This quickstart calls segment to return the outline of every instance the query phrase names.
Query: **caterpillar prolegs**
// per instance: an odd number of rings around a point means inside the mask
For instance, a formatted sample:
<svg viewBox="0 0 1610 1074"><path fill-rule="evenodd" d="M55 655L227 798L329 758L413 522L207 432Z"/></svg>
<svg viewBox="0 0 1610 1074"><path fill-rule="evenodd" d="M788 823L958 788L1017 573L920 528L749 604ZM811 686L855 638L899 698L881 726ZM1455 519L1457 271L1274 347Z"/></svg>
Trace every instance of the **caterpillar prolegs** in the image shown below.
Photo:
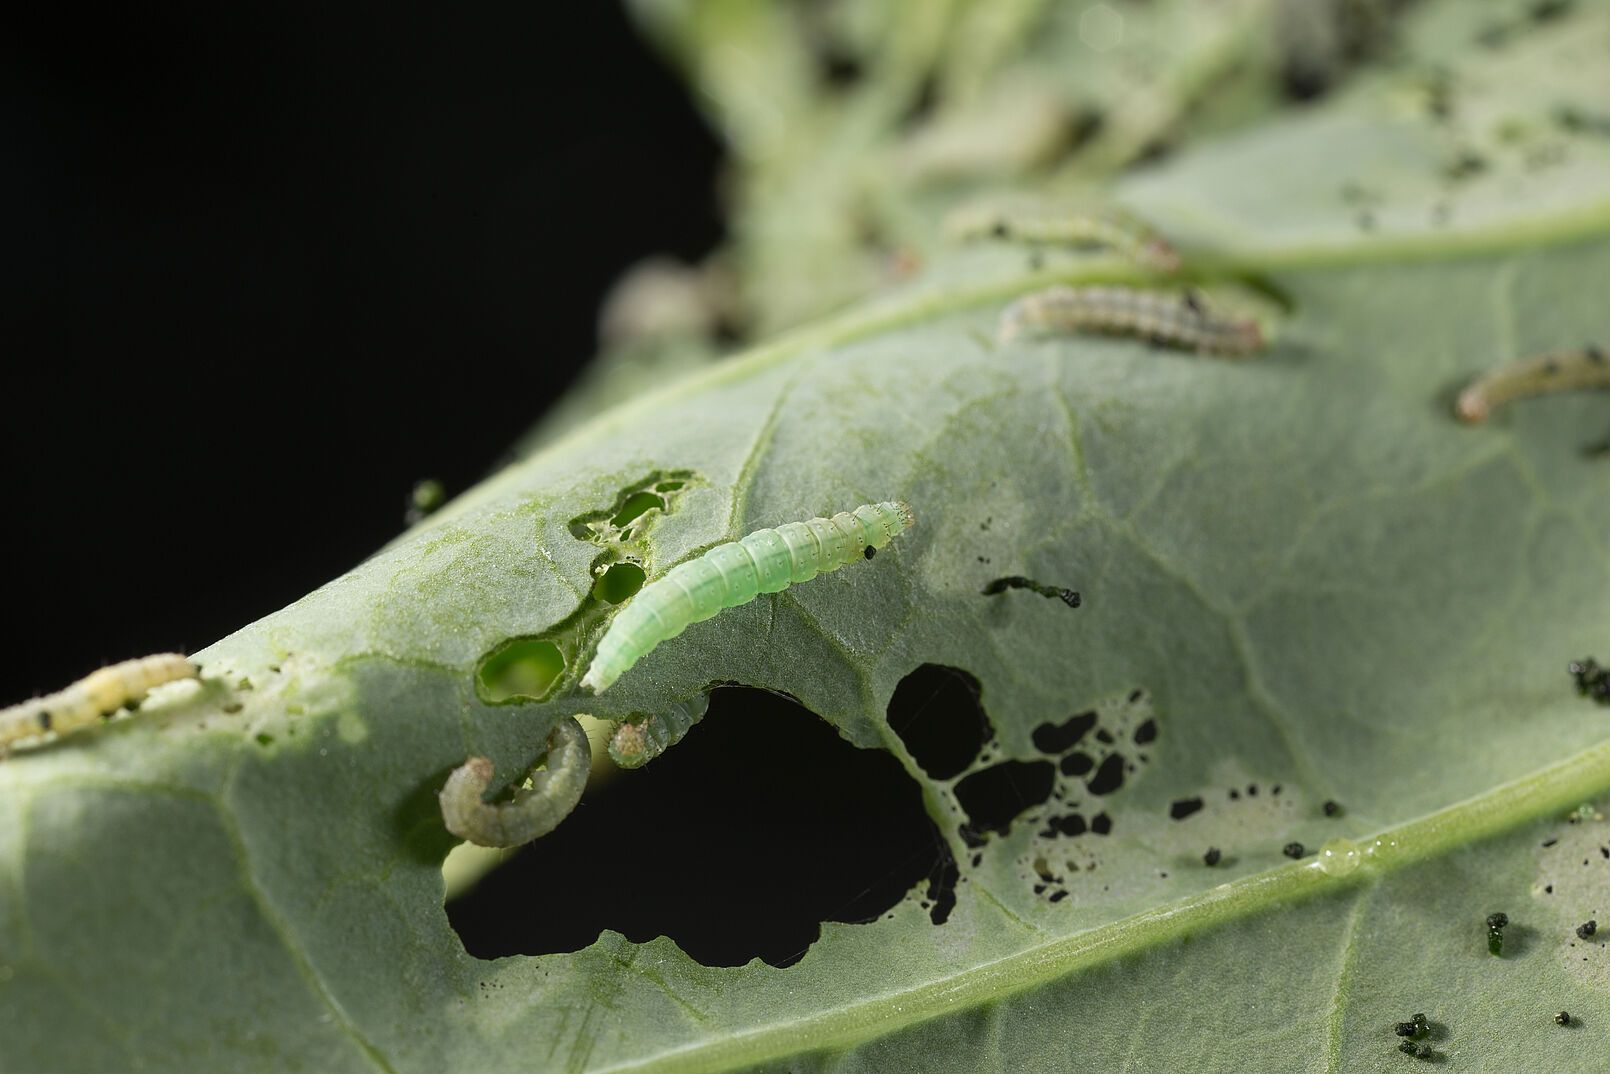
<svg viewBox="0 0 1610 1074"><path fill-rule="evenodd" d="M710 618L723 609L744 604L761 594L776 592L863 558L868 549L878 549L914 523L910 507L903 502L882 502L821 518L756 531L736 541L719 544L698 558L672 568L666 575L643 588L609 625L581 685L599 694L659 643L676 636L693 623Z"/></svg>
<svg viewBox="0 0 1610 1074"><path fill-rule="evenodd" d="M162 653L103 667L60 691L0 710L0 751L7 749L11 743L51 734L63 735L91 724L139 700L154 687L177 680L199 678L199 669L180 653Z"/></svg>
<svg viewBox="0 0 1610 1074"><path fill-rule="evenodd" d="M517 790L510 801L492 805L482 799L494 775L493 761L481 755L470 758L450 774L438 797L445 826L452 834L482 846L509 847L522 845L550 832L575 808L585 787L590 767L591 752L585 732L573 716L562 721L549 735L545 768L530 775L531 787Z"/></svg>

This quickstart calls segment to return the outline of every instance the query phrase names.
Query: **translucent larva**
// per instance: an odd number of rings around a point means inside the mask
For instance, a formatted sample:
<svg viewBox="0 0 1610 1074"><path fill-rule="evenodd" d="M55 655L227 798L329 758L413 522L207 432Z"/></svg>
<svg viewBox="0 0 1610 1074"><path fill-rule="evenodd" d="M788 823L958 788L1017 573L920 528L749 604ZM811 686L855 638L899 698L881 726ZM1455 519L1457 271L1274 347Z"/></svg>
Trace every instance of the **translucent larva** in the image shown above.
<svg viewBox="0 0 1610 1074"><path fill-rule="evenodd" d="M49 734L62 735L89 725L140 699L152 688L173 681L198 678L199 669L182 654L163 653L123 662L102 668L60 691L0 710L0 750L9 748L12 743Z"/></svg>
<svg viewBox="0 0 1610 1074"><path fill-rule="evenodd" d="M1260 350L1265 345L1259 323L1250 319L1224 319L1211 314L1190 294L1180 298L1170 294L1115 286L1072 287L1060 285L1019 298L1002 312L997 335L1002 344L1012 341L1026 328L1060 332L1085 332L1130 335L1187 349L1230 355L1246 355Z"/></svg>
<svg viewBox="0 0 1610 1074"><path fill-rule="evenodd" d="M546 767L531 774L531 787L517 790L510 801L492 805L482 799L494 776L494 765L487 757L473 756L451 773L438 796L444 824L453 835L485 847L509 847L522 845L550 832L575 808L586 784L592 756L585 732L574 718L567 718L554 729L547 742Z"/></svg>
<svg viewBox="0 0 1610 1074"><path fill-rule="evenodd" d="M617 727L608 744L608 753L619 767L629 769L641 767L681 740L696 722L702 719L708 708L708 694L701 693L694 698L669 706L662 712L629 718Z"/></svg>
<svg viewBox="0 0 1610 1074"><path fill-rule="evenodd" d="M1160 272L1175 272L1180 264L1177 252L1150 225L1125 210L1111 206L1080 209L979 204L964 206L949 215L945 222L946 232L956 239L992 238L1023 243L1106 247Z"/></svg>
<svg viewBox="0 0 1610 1074"><path fill-rule="evenodd" d="M1597 345L1589 344L1582 347L1550 352L1494 368L1476 379L1459 394L1455 409L1458 417L1472 423L1484 421L1494 407L1517 398L1549 392L1585 388L1610 388L1610 354Z"/></svg>
<svg viewBox="0 0 1610 1074"><path fill-rule="evenodd" d="M724 609L744 604L763 593L773 593L863 558L866 548L880 548L914 523L910 507L903 502L882 502L823 518L758 530L737 541L721 544L693 560L677 566L641 590L612 621L581 684L599 694L656 645L681 633L690 624L708 619Z"/></svg>
<svg viewBox="0 0 1610 1074"><path fill-rule="evenodd" d="M1339 837L1326 841L1319 850L1318 865L1326 875L1336 877L1349 875L1357 869L1361 860L1361 852L1354 842L1346 838Z"/></svg>

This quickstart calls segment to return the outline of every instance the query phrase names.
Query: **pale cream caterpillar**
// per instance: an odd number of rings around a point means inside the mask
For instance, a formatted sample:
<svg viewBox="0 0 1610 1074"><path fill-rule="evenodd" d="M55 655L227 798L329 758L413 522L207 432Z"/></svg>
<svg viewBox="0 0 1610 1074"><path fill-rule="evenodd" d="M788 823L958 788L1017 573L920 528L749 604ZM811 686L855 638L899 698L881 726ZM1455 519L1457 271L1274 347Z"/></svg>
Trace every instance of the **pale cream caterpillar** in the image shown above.
<svg viewBox="0 0 1610 1074"><path fill-rule="evenodd" d="M12 743L53 734L60 735L71 733L138 701L152 688L173 681L199 678L199 669L180 653L162 653L103 667L60 691L0 710L0 751L8 749Z"/></svg>
<svg viewBox="0 0 1610 1074"><path fill-rule="evenodd" d="M1259 323L1250 319L1224 319L1211 313L1189 292L1182 298L1168 293L1113 286L1055 286L1024 296L1010 304L1002 313L997 333L1000 344L1009 343L1026 329L1129 335L1186 349L1237 356L1255 352L1265 345Z"/></svg>
<svg viewBox="0 0 1610 1074"><path fill-rule="evenodd" d="M1600 346L1589 344L1580 347L1548 352L1493 368L1474 380L1459 394L1455 408L1456 416L1468 422L1477 423L1485 420L1496 406L1520 397L1563 390L1610 387L1610 356Z"/></svg>
<svg viewBox="0 0 1610 1074"><path fill-rule="evenodd" d="M1094 207L1081 210L981 204L964 206L950 214L945 221L946 231L956 239L993 238L1024 243L1106 247L1160 272L1175 272L1181 262L1173 247L1147 223L1117 206Z"/></svg>

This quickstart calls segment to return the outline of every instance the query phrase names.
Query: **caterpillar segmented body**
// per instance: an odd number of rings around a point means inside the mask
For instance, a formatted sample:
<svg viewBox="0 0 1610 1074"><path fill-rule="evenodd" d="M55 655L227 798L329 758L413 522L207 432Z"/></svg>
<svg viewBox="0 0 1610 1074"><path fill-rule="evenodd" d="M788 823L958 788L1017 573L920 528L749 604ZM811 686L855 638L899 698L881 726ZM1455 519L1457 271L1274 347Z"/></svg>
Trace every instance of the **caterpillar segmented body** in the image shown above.
<svg viewBox="0 0 1610 1074"><path fill-rule="evenodd" d="M663 712L633 717L621 723L612 734L607 747L610 756L619 767L629 769L641 767L681 740L696 722L702 719L708 708L708 694L702 693L695 697L667 707Z"/></svg>
<svg viewBox="0 0 1610 1074"><path fill-rule="evenodd" d="M1026 329L1130 335L1191 350L1237 356L1257 352L1265 343L1258 323L1250 319L1224 319L1211 314L1189 293L1182 300L1170 294L1115 286L1075 287L1060 285L1024 296L1010 304L1001 314L997 339L1005 345Z"/></svg>
<svg viewBox="0 0 1610 1074"><path fill-rule="evenodd" d="M1582 347L1549 352L1497 367L1478 377L1459 394L1455 409L1458 417L1473 424L1484 421L1495 407L1516 398L1549 392L1586 388L1610 388L1610 353L1593 343Z"/></svg>
<svg viewBox="0 0 1610 1074"><path fill-rule="evenodd" d="M531 787L517 790L510 801L492 805L482 799L494 775L493 761L483 756L470 757L450 774L438 796L444 824L453 835L485 847L509 847L522 845L550 832L575 808L585 787L590 768L591 752L585 732L573 716L562 721L548 737L545 768L530 775Z"/></svg>
<svg viewBox="0 0 1610 1074"><path fill-rule="evenodd" d="M142 698L152 688L173 681L199 678L199 669L180 653L161 653L104 667L60 691L0 710L0 750L8 748L11 743L50 734L63 735L91 724Z"/></svg>
<svg viewBox="0 0 1610 1074"><path fill-rule="evenodd" d="M822 518L756 531L736 541L718 545L694 560L678 565L639 592L612 621L581 684L595 693L601 693L654 646L681 633L688 625L710 618L723 609L744 604L763 593L772 593L863 558L866 548L880 548L914 523L910 507L902 502L883 502Z"/></svg>
<svg viewBox="0 0 1610 1074"><path fill-rule="evenodd" d="M1181 261L1173 247L1147 223L1127 211L1111 206L1078 211L977 205L962 207L947 218L945 225L948 234L959 239L993 238L1024 243L1106 247L1158 271L1175 272Z"/></svg>

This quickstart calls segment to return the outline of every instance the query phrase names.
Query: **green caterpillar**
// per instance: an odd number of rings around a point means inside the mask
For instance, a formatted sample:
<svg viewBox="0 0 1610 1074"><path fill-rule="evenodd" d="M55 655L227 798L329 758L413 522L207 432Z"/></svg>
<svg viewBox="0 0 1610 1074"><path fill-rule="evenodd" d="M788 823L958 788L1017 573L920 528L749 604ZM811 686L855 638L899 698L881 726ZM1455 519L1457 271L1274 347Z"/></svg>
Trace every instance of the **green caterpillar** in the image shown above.
<svg viewBox="0 0 1610 1074"><path fill-rule="evenodd" d="M608 754L620 768L631 769L641 767L681 740L696 722L702 719L708 708L708 694L701 693L695 697L668 707L664 712L645 715L635 715L617 726L608 743Z"/></svg>
<svg viewBox="0 0 1610 1074"><path fill-rule="evenodd" d="M913 524L911 508L903 502L883 502L822 518L756 531L736 541L718 545L698 558L672 568L666 575L645 587L616 617L600 641L596 655L580 684L596 694L602 692L659 643L680 634L690 624L708 619L724 609L746 603L762 593L772 593L862 558Z"/></svg>

